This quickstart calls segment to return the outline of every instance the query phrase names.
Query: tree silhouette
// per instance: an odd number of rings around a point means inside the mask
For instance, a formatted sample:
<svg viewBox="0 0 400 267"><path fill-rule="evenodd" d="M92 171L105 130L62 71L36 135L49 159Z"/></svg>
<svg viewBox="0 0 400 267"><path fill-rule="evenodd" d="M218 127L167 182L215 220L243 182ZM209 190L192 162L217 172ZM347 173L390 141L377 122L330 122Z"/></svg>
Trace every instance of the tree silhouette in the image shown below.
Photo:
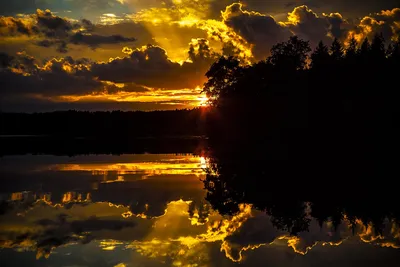
<svg viewBox="0 0 400 267"><path fill-rule="evenodd" d="M397 61L400 59L400 38L399 36L392 46L392 48L390 52L390 56L389 57L394 60Z"/></svg>
<svg viewBox="0 0 400 267"><path fill-rule="evenodd" d="M357 49L358 44L355 38L353 37L352 37L349 42L348 46L345 51L346 59L346 60L351 61L353 61L355 58L357 54Z"/></svg>
<svg viewBox="0 0 400 267"><path fill-rule="evenodd" d="M279 43L273 46L271 50L271 56L266 60L271 64L283 71L288 71L301 70L305 68L308 55L307 55L311 50L310 46L308 41L301 40L297 36L293 36L286 42Z"/></svg>
<svg viewBox="0 0 400 267"><path fill-rule="evenodd" d="M342 45L337 38L335 38L331 45L330 50L331 57L333 60L334 61L339 61L343 59L344 54L344 50Z"/></svg>
<svg viewBox="0 0 400 267"><path fill-rule="evenodd" d="M240 77L241 76L239 72L241 69L239 60L231 56L227 58L222 57L210 67L209 71L206 74L208 81L204 84L203 91L209 99L211 105L217 106L218 105L223 105L224 98L234 91L235 84Z"/></svg>
<svg viewBox="0 0 400 267"><path fill-rule="evenodd" d="M321 41L320 41L318 45L314 51L311 56L312 63L311 64L311 68L314 69L322 69L327 66L328 66L329 58L329 50L327 46Z"/></svg>
<svg viewBox="0 0 400 267"><path fill-rule="evenodd" d="M368 60L371 48L370 42L369 42L368 38L365 38L358 52L359 55L362 61L366 62Z"/></svg>
<svg viewBox="0 0 400 267"><path fill-rule="evenodd" d="M376 61L374 63L381 62L385 59L386 55L385 46L385 41L382 34L376 34L373 39L371 45L371 52L372 60Z"/></svg>

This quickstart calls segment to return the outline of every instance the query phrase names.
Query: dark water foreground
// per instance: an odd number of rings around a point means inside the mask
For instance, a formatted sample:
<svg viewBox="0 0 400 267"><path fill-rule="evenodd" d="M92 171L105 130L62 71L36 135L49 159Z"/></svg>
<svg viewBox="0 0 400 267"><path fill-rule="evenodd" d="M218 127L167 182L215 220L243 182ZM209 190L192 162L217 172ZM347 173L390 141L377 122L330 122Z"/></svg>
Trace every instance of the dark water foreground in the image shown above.
<svg viewBox="0 0 400 267"><path fill-rule="evenodd" d="M193 139L173 142L149 141L136 142L129 152L129 145L116 150L97 144L87 149L89 142L76 151L68 150L68 143L51 148L50 142L41 150L38 142L20 141L27 145L21 152L4 153L0 160L0 266L230 266L238 265L249 266L398 266L400 259L400 211L397 186L394 178L378 177L373 180L344 173L334 178L322 175L318 179L304 176L304 172L296 174L296 167L289 165L272 167L271 162L264 159L265 153L254 149L236 149L234 144L228 149L218 149ZM280 169L290 177L276 179Z"/></svg>

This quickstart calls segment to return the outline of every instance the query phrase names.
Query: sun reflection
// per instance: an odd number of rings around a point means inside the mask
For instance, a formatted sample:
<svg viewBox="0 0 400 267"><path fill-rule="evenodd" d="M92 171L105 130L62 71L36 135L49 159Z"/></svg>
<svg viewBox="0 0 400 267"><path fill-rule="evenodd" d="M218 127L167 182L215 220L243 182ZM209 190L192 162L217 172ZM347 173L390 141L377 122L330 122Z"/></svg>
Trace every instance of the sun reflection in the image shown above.
<svg viewBox="0 0 400 267"><path fill-rule="evenodd" d="M198 176L206 174L204 169L207 167L207 162L204 157L194 156L181 156L171 159L164 159L154 162L132 162L110 163L92 163L70 164L58 164L47 167L48 170L63 171L85 171L90 172L94 175L103 175L103 179L102 183L123 182L125 181L125 175L134 174L141 174L143 179L153 176L160 175L171 175L175 174L184 175L196 175ZM20 198L23 196L15 195L14 198ZM114 177L111 179L107 176ZM112 175L116 173L116 177Z"/></svg>
<svg viewBox="0 0 400 267"><path fill-rule="evenodd" d="M201 168L204 169L206 169L208 167L208 163L205 157L201 156L203 157L200 157Z"/></svg>

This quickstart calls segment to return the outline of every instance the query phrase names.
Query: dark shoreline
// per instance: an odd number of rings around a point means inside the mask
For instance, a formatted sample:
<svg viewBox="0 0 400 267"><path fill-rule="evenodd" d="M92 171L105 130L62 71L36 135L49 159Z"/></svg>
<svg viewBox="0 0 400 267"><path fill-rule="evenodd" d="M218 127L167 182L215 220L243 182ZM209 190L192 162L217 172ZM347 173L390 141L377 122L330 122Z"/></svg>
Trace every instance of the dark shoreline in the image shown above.
<svg viewBox="0 0 400 267"><path fill-rule="evenodd" d="M26 155L30 154L35 155L77 156L78 155L101 154L110 154L114 155L151 153L152 154L173 154L190 153L201 154L207 140L205 136L181 136L159 137L108 137L75 137L53 136L0 136L0 157L4 156L19 155Z"/></svg>

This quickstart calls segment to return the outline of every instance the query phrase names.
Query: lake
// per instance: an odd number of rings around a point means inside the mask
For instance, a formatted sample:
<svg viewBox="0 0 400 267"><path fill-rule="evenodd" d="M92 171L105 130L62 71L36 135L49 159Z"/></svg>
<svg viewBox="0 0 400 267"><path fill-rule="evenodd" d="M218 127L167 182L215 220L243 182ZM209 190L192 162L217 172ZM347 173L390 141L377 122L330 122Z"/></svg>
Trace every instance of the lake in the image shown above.
<svg viewBox="0 0 400 267"><path fill-rule="evenodd" d="M0 247L0 266L103 266L119 267L160 266L285 266L400 266L400 231L396 198L383 198L379 195L378 205L373 194L365 200L359 197L346 198L343 193L338 193L335 199L331 197L299 198L285 190L285 182L279 188L258 190L259 186L252 186L255 166L263 165L252 157L243 156L253 162L248 164L245 159L227 164L202 153L162 154L143 154L55 156L51 155L13 155L0 157ZM229 180L236 176L238 165L249 173L249 179Z"/></svg>

